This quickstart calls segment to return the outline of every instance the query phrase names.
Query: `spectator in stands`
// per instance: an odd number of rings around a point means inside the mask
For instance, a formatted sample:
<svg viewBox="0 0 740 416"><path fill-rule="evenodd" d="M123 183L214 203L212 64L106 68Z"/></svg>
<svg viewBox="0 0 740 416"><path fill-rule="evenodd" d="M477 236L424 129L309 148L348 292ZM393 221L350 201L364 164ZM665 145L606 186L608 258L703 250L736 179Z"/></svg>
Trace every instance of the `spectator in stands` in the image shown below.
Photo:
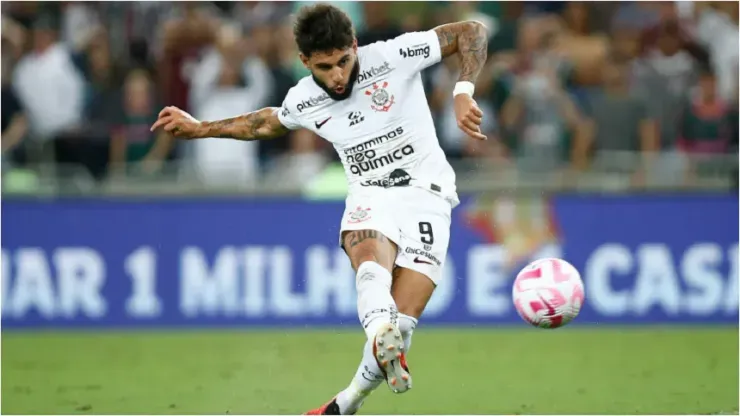
<svg viewBox="0 0 740 416"><path fill-rule="evenodd" d="M110 173L117 177L124 174L141 175L151 175L160 171L165 160L173 147L172 139L168 134L161 132L154 133L150 131L150 126L156 119L160 108L155 100L155 91L150 77L144 70L136 69L128 73L123 86L122 101L118 119L111 133L110 158Z"/></svg>
<svg viewBox="0 0 740 416"><path fill-rule="evenodd" d="M265 62L257 54L249 53L246 49L256 50L255 45L246 45L238 27L225 25L220 28L215 46L207 50L205 55L193 70L191 81L191 101L194 117L203 120L224 119L257 110L265 106L272 90L272 78ZM202 182L212 186L231 186L248 185L259 178L258 142L249 143L236 141L206 140L189 143L192 147L195 173Z"/></svg>
<svg viewBox="0 0 740 416"><path fill-rule="evenodd" d="M675 6L671 3L661 4L664 16L660 23L646 32L642 38L642 56L633 64L634 88L647 98L650 112L656 115L660 130L661 148L672 149L678 136L677 121L690 88L695 84L698 68L709 63L709 55L705 49L691 39L688 31L671 11Z"/></svg>
<svg viewBox="0 0 740 416"><path fill-rule="evenodd" d="M709 52L712 67L715 73L718 92L724 100L730 100L738 89L736 68L738 64L738 51L739 47L738 26L733 17L738 18L737 2L719 2L696 1L692 2L679 2L679 6L685 10L684 15L691 23L696 34L696 38ZM732 7L734 3L734 10L727 14L727 6Z"/></svg>
<svg viewBox="0 0 740 416"><path fill-rule="evenodd" d="M592 157L597 166L624 167L613 151L643 151L646 156L655 145L648 125L658 125L659 149L654 165L670 180L686 167L685 155L703 153L707 146L737 153L738 2L483 2L430 3L334 2L356 19L359 44L388 39L408 30L423 30L457 19L484 20L490 29L488 61L476 85L476 99L486 112L486 129L493 140L483 143L471 142L449 128L450 81L456 70L451 60L421 72L442 144L451 159L494 155L497 165L546 171L566 167L569 159L583 169ZM3 2L3 71L7 76L8 55L20 62L12 77L12 88L3 77L3 158L56 161L58 166L83 166L96 178L106 177L109 157L121 172L157 172L165 154L175 157L167 140L137 129L160 104L177 105L202 118L220 118L262 106L280 106L288 89L307 72L297 57L289 14L308 2L171 2ZM180 144L176 150L190 150L187 166L198 167L206 183L227 183L212 167L234 166L226 178L244 184L264 173L260 183L302 184L336 155L326 151L330 145L305 129L272 141L215 144L211 141ZM724 106L735 121L703 117L706 109ZM690 92L701 72L698 92L714 83L719 97ZM154 81L140 71L132 72L121 91L126 68L146 68ZM224 57L229 43L248 59ZM727 124L730 131L709 135L709 127ZM504 143L513 160L500 161L502 147L495 144ZM247 36L230 36L230 22ZM646 179L641 171L632 178L636 184ZM714 74L699 71L710 63ZM588 121L584 124L578 111L584 111Z"/></svg>
<svg viewBox="0 0 740 416"><path fill-rule="evenodd" d="M3 59L10 59L15 63L23 55L28 36L27 30L20 24L8 16L2 15L2 23L1 27L2 31L3 51ZM9 73L7 74L10 76L13 74Z"/></svg>
<svg viewBox="0 0 740 416"><path fill-rule="evenodd" d="M123 74L121 68L113 62L108 35L104 28L99 28L85 43L80 45L82 49L73 56L76 65L85 78L84 115L88 124L88 129L105 130L107 135L108 127L106 123L112 111L111 103L115 102L117 91L123 80Z"/></svg>
<svg viewBox="0 0 740 416"><path fill-rule="evenodd" d="M13 80L13 86L29 120L31 138L40 144L44 153L52 152L53 146L46 146L55 140L57 136L79 127L82 120L84 101L84 79L73 63L70 47L58 41L57 32L57 23L51 15L42 15L33 23L32 42L32 50L22 58L15 69Z"/></svg>
<svg viewBox="0 0 740 416"><path fill-rule="evenodd" d="M269 27L266 23L280 20L290 15L294 5L288 2L259 1L255 2L244 1L240 2L229 3L234 5L233 9L229 15L233 21L239 23L245 31L254 33L255 29L263 29ZM265 44L261 42L256 42L258 48ZM266 45L269 47L269 41Z"/></svg>
<svg viewBox="0 0 740 416"><path fill-rule="evenodd" d="M365 26L363 31L357 34L358 42L359 47L379 41L389 40L402 34L399 28L391 18L390 13L390 9L393 4L389 2L371 1L361 2L365 18Z"/></svg>
<svg viewBox="0 0 740 416"><path fill-rule="evenodd" d="M2 96L0 106L2 112L1 119L3 168L6 168L6 152L12 151L26 136L28 129L28 120L14 91L10 83L12 76L12 66L14 62L11 49L11 45L3 39L2 46Z"/></svg>
<svg viewBox="0 0 740 416"><path fill-rule="evenodd" d="M264 61L268 63L270 72L273 82L273 87L266 105L274 107L282 106L283 101L288 92L295 84L293 65L298 54L293 36L292 23L289 17L279 15L272 21L266 23L261 27L257 28L258 33L268 32L263 36L255 39L258 52ZM271 140L258 142L261 165L263 172L268 169L275 158L288 151L290 132L283 136Z"/></svg>
<svg viewBox="0 0 740 416"><path fill-rule="evenodd" d="M717 81L715 74L710 67L704 67L702 71L697 85L685 102L678 129L679 134L677 146L684 152L694 154L723 154L728 152L732 141L733 128L732 123L736 121L736 113L733 121L733 109L729 102L719 94L716 87Z"/></svg>
<svg viewBox="0 0 740 416"><path fill-rule="evenodd" d="M601 70L605 60L608 49L609 41L602 29L593 27L590 17L590 5L586 2L568 2L565 6L558 22L556 35L553 40L555 44L553 49L566 58L573 68L571 77L574 82L582 86L597 85L600 81Z"/></svg>
<svg viewBox="0 0 740 416"><path fill-rule="evenodd" d="M518 162L519 167L528 171L537 171L558 170L565 167L569 158L571 142L583 140L580 113L564 86L564 69L567 69L567 62L558 54L552 50L547 33L540 35L540 46L530 52L529 57L518 63L518 74L513 78L514 85L501 110L501 124L508 138L507 142ZM528 37L520 37L520 41L526 41Z"/></svg>
<svg viewBox="0 0 740 416"><path fill-rule="evenodd" d="M618 29L627 29L631 31L642 32L658 24L660 20L660 16L659 5L654 4L657 2L628 1L616 3L616 7L609 21L609 27L613 30Z"/></svg>
<svg viewBox="0 0 740 416"><path fill-rule="evenodd" d="M73 1L65 2L60 5L60 37L61 41L68 45L72 45L76 49L81 49L83 45L87 44L91 38L96 36L101 26L96 8L99 4L95 2Z"/></svg>
<svg viewBox="0 0 740 416"><path fill-rule="evenodd" d="M603 76L604 89L592 92L585 101L586 118L584 139L574 150L578 165L585 166L590 154L595 153L595 164L601 168L633 171L638 172L640 160L633 157L637 152L653 153L658 150L657 126L653 117L649 114L647 104L642 97L630 91L627 64L614 58L607 61ZM634 177L634 182L641 182L643 173L640 173Z"/></svg>
<svg viewBox="0 0 740 416"><path fill-rule="evenodd" d="M630 63L642 53L641 36L647 29L657 24L660 17L658 11L654 5L648 2L625 2L621 3L611 3L615 6L613 12L607 20L608 22L603 26L609 28L610 38L610 58L620 62ZM610 4L609 2L598 3L600 6Z"/></svg>
<svg viewBox="0 0 740 416"><path fill-rule="evenodd" d="M496 112L500 113L511 92L514 87L517 75L526 69L528 59L536 50L546 26L544 17L523 17L515 20L511 18L505 19L500 31L495 35L489 43L488 60L476 84L476 93L485 96L489 96Z"/></svg>
<svg viewBox="0 0 740 416"><path fill-rule="evenodd" d="M672 173L683 183L692 184L699 176L707 178L717 177L726 175L729 169L723 156L729 153L735 142L734 132L737 121L737 112L728 102L721 97L716 88L717 80L715 75L710 67L702 67L698 82L684 102L683 109L677 123L678 136L676 145L677 151L672 153L670 158L664 157L662 168L664 172Z"/></svg>
<svg viewBox="0 0 740 416"><path fill-rule="evenodd" d="M164 101L169 105L173 105L188 111L192 110L189 103L190 93L190 80L188 72L197 62L203 50L211 46L217 33L217 28L220 24L217 11L206 3L196 2L176 3L173 11L174 17L164 21L161 27L162 33L157 65L158 84Z"/></svg>

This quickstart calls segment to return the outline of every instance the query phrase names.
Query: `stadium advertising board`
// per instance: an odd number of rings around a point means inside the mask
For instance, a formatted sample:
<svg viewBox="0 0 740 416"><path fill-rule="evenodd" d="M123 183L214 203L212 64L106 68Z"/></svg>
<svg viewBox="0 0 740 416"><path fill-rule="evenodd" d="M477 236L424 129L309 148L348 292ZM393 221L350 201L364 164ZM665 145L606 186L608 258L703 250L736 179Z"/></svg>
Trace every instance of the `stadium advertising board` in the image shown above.
<svg viewBox="0 0 740 416"><path fill-rule="evenodd" d="M342 250L335 244L344 203L291 200L260 201L227 199L217 200L121 201L84 200L43 202L35 201L4 201L2 208L2 319L3 329L33 327L172 327L357 325L353 272ZM679 196L561 196L509 199L498 196L469 196L453 212L453 229L444 279L425 314L423 324L478 325L523 324L511 304L511 286L515 272L530 259L554 256L567 259L581 271L586 289L586 305L574 324L734 324L738 323L738 202L734 196L683 195Z"/></svg>

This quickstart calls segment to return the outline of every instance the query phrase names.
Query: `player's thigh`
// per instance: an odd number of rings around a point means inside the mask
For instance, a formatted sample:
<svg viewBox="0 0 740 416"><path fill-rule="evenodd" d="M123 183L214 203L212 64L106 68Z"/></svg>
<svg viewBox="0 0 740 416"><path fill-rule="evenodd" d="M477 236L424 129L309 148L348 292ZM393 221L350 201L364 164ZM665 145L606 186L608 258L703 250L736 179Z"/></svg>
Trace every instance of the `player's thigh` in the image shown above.
<svg viewBox="0 0 740 416"><path fill-rule="evenodd" d="M441 281L450 238L451 206L446 200L424 190L416 190L405 198L406 206L404 210L396 264L399 270L396 274L393 293L400 312L402 307L407 310L406 314L416 316L421 314L435 288Z"/></svg>
<svg viewBox="0 0 740 416"><path fill-rule="evenodd" d="M352 265L355 270L365 261L374 261L392 272L397 254L397 243L400 238L400 231L396 225L391 204L383 193L376 190L369 190L362 193L348 196L345 211L342 219L340 235L340 243L349 257Z"/></svg>

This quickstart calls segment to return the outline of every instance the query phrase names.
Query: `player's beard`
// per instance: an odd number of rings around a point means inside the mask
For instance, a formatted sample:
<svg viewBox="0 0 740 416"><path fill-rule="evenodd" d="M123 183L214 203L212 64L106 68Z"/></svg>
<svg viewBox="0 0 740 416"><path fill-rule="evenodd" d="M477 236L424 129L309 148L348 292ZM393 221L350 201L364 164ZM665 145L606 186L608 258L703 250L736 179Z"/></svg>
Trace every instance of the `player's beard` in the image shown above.
<svg viewBox="0 0 740 416"><path fill-rule="evenodd" d="M342 94L339 94L334 91L330 89L321 81L312 74L312 76L316 84L326 92L326 93L332 100L339 101L347 99L351 94L353 90L354 85L356 82L359 75L359 60L356 60L353 68L350 74L349 80Z"/></svg>

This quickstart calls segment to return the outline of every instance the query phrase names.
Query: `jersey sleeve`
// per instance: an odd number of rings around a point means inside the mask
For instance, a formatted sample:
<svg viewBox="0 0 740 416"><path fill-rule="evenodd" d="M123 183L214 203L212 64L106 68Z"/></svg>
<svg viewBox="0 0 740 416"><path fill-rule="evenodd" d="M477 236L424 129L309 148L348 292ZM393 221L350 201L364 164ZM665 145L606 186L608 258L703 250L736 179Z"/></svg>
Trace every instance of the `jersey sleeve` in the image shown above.
<svg viewBox="0 0 740 416"><path fill-rule="evenodd" d="M296 130L302 128L302 126L299 119L293 114L291 112L288 98L286 97L281 107L278 111L278 119L282 125L291 130Z"/></svg>
<svg viewBox="0 0 740 416"><path fill-rule="evenodd" d="M397 37L385 43L388 53L395 57L398 68L406 72L415 73L423 70L441 61L441 48L437 33L433 30L418 32L410 32Z"/></svg>

